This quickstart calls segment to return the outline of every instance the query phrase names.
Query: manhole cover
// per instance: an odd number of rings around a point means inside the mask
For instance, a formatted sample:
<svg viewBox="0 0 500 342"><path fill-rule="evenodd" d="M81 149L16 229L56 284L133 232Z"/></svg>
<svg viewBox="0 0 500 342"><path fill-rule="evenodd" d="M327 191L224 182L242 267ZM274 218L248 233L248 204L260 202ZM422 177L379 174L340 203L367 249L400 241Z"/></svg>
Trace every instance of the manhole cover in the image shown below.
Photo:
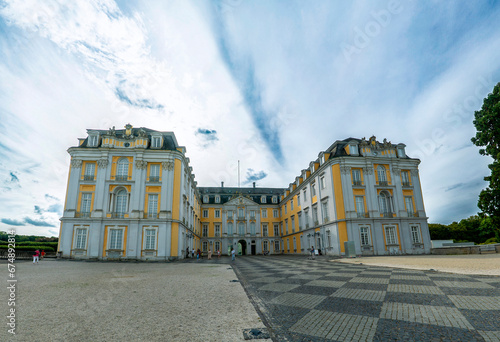
<svg viewBox="0 0 500 342"><path fill-rule="evenodd" d="M247 329L243 330L243 335L245 340L258 339L267 339L271 338L266 328L255 328L251 329Z"/></svg>

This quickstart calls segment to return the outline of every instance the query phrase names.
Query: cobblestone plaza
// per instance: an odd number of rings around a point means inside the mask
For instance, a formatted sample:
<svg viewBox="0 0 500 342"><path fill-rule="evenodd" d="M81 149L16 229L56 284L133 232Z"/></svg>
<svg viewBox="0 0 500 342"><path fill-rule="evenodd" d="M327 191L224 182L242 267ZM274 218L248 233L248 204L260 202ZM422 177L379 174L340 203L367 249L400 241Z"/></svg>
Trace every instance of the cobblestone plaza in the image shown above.
<svg viewBox="0 0 500 342"><path fill-rule="evenodd" d="M275 340L308 341L500 341L500 277L466 275L329 262L325 259L310 260L297 257L255 257L237 259L234 267L248 294L254 301L270 327Z"/></svg>

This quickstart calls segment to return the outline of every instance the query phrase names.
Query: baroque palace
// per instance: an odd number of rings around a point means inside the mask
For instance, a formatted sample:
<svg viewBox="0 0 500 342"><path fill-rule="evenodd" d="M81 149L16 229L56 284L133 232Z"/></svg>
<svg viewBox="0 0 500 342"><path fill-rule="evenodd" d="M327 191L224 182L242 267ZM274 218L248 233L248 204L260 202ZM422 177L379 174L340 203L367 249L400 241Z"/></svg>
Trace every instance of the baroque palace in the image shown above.
<svg viewBox="0 0 500 342"><path fill-rule="evenodd" d="M378 142L375 137L359 139L351 138L336 141L324 151L285 188L236 187L198 187L184 147L179 146L173 132L162 132L144 128L133 128L129 123L123 130L88 130L88 136L79 140L79 145L68 149L71 159L64 213L61 222L59 250L64 258L109 259L171 260L187 257L185 248L218 251L225 255L234 247L242 255L267 254L308 254L312 246L326 255L354 255L424 254L430 252L430 238L418 171L419 160L406 156L404 144L392 144L386 140Z"/></svg>

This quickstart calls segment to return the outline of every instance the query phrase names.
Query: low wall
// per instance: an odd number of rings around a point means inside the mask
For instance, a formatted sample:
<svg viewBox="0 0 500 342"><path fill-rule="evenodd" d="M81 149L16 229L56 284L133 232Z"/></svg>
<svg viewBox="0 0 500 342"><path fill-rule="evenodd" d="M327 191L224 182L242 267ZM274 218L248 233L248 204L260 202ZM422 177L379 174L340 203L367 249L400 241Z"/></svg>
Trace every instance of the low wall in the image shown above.
<svg viewBox="0 0 500 342"><path fill-rule="evenodd" d="M490 245L486 245L464 246L460 246L432 248L431 250L431 254L436 255L458 255L475 254L496 253L500 253L500 244L492 244ZM492 250L485 250L490 249Z"/></svg>

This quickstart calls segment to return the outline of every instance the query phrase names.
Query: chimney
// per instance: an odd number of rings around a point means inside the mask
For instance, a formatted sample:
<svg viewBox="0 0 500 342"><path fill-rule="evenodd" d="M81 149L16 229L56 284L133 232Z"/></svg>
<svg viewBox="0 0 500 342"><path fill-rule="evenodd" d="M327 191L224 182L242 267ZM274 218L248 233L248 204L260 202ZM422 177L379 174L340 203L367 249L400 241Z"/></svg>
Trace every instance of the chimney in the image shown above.
<svg viewBox="0 0 500 342"><path fill-rule="evenodd" d="M221 188L225 187L224 186L224 182L222 180L221 182Z"/></svg>
<svg viewBox="0 0 500 342"><path fill-rule="evenodd" d="M257 187L256 186L256 182L253 182L253 188Z"/></svg>

